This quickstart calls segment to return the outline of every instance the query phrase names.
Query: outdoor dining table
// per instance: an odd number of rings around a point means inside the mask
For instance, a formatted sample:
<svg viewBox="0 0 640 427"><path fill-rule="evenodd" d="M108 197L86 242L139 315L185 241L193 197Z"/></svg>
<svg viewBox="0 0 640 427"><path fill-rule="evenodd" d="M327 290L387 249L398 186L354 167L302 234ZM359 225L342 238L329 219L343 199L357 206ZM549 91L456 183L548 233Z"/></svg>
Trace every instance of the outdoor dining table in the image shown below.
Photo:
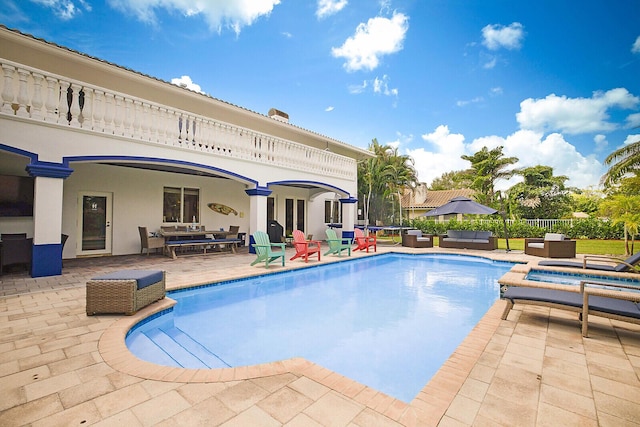
<svg viewBox="0 0 640 427"><path fill-rule="evenodd" d="M205 238L206 235L213 235L213 237L217 239L221 239L225 238L229 235L229 231L221 230L190 230L186 231L160 231L160 235L166 239L164 240L169 240L173 238L183 238L187 237L194 238Z"/></svg>

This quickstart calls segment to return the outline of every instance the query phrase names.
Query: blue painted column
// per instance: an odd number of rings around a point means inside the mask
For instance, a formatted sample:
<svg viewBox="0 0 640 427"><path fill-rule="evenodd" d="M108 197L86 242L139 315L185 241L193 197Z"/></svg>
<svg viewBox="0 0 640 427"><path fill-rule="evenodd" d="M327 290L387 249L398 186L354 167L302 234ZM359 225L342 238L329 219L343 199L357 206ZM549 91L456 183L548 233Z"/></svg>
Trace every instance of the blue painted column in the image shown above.
<svg viewBox="0 0 640 427"><path fill-rule="evenodd" d="M353 241L354 237L354 228L356 220L356 216L357 198L351 197L340 199L342 209L342 238L346 239L347 238Z"/></svg>
<svg viewBox="0 0 640 427"><path fill-rule="evenodd" d="M27 165L26 169L30 176L35 177L34 192L34 211L33 215L34 229L31 271L31 277L53 276L62 274L62 250L61 237L63 202L63 183L73 170L62 164L36 161Z"/></svg>
<svg viewBox="0 0 640 427"><path fill-rule="evenodd" d="M255 242L253 238L253 233L256 231L267 231L267 198L273 191L265 187L256 186L256 188L245 190L245 193L250 196L250 212L249 235L249 253L255 253L255 249L250 245Z"/></svg>

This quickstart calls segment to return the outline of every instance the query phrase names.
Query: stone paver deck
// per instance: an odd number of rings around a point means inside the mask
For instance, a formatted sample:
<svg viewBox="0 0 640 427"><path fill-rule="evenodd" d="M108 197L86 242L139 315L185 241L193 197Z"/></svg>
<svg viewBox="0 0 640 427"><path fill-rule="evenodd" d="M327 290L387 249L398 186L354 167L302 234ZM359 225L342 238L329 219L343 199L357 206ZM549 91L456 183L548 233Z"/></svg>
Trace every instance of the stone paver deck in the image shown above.
<svg viewBox="0 0 640 427"><path fill-rule="evenodd" d="M85 312L85 284L92 276L122 268L159 269L167 271L167 289L265 273L264 267L249 267L255 255L242 253L172 259L161 256L129 256L65 260L62 276L35 279L22 272L0 276L0 426L104 425L309 426L516 426L609 426L640 425L640 326L590 316L590 338L583 338L575 314L547 308L516 305L506 321L499 319L505 302L498 301L409 405L300 358L252 367L210 370L190 370L162 367L138 360L124 348L124 333L138 320L171 304L168 299L155 303L132 316L107 315L87 316ZM497 259L527 260L534 259L520 253L476 252ZM425 250L378 245L378 253L394 250L412 252L456 252L436 248ZM286 269L305 267L304 261L287 262ZM334 262L340 258L327 256L321 262ZM273 266L269 271L280 271L283 267ZM353 256L367 256L356 251Z"/></svg>

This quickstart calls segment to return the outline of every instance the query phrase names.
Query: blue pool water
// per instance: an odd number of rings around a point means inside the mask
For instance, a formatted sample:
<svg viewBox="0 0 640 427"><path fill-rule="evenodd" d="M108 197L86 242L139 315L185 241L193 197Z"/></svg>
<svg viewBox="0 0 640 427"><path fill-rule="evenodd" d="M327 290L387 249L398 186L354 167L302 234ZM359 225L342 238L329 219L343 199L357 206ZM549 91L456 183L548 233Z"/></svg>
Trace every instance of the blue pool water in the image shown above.
<svg viewBox="0 0 640 427"><path fill-rule="evenodd" d="M137 325L125 339L129 348L140 359L164 365L194 368L241 366L302 357L406 402L412 400L477 323L499 296L498 280L513 264L469 256L385 254L381 255L168 293L177 303L173 310Z"/></svg>
<svg viewBox="0 0 640 427"><path fill-rule="evenodd" d="M573 285L579 285L581 281L586 280L596 281L601 283L633 285L640 287L640 279L621 278L595 274L580 274L533 269L526 275L525 279L533 281Z"/></svg>

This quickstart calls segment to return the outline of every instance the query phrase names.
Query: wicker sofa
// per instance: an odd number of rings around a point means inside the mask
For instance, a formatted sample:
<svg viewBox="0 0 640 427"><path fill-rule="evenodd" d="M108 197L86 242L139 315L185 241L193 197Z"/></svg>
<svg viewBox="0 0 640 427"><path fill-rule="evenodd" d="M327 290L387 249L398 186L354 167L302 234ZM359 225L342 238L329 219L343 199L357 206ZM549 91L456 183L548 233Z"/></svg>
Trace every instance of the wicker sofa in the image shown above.
<svg viewBox="0 0 640 427"><path fill-rule="evenodd" d="M421 248L429 248L433 247L433 235L427 234L422 234L422 230L408 230L402 234L402 246L406 247Z"/></svg>
<svg viewBox="0 0 640 427"><path fill-rule="evenodd" d="M107 313L123 313L127 315L131 315L146 306L165 297L165 272L157 270L124 270L110 273L93 278L86 283L86 311L87 315Z"/></svg>
<svg viewBox="0 0 640 427"><path fill-rule="evenodd" d="M439 235L439 246L443 248L473 249L482 250L493 250L497 249L497 237L492 235L491 231L459 230L448 230L446 235Z"/></svg>
<svg viewBox="0 0 640 427"><path fill-rule="evenodd" d="M576 254L576 241L567 239L563 234L555 233L546 233L544 238L525 238L525 254L542 257L551 258L574 258Z"/></svg>

